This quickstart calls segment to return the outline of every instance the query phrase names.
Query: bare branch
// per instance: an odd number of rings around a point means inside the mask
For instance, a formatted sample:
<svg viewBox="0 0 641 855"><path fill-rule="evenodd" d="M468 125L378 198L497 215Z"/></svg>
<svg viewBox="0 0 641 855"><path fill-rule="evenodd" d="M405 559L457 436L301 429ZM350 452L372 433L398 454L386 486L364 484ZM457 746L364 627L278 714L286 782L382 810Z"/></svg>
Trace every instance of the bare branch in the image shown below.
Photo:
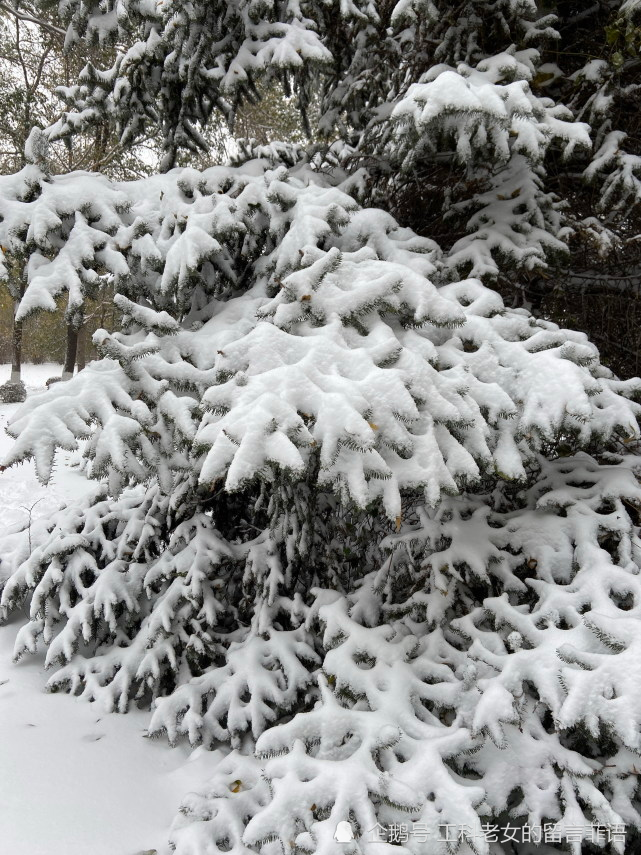
<svg viewBox="0 0 641 855"><path fill-rule="evenodd" d="M25 14L20 12L16 9L4 2L0 2L0 9L12 15L17 19L33 23L49 32L50 34L55 35L64 39L66 36L66 31L37 17Z"/></svg>
<svg viewBox="0 0 641 855"><path fill-rule="evenodd" d="M51 52L53 46L51 41L43 50L38 63L35 77L29 91L30 96L34 95L40 85L41 80L46 60Z"/></svg>

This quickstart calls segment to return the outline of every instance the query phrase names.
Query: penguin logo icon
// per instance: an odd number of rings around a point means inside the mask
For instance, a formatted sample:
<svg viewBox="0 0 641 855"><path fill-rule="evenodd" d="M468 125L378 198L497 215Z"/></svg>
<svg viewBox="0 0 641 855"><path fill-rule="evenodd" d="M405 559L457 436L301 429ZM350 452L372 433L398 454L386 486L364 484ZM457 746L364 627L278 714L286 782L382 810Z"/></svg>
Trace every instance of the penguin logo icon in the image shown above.
<svg viewBox="0 0 641 855"><path fill-rule="evenodd" d="M339 843L347 843L354 840L354 833L350 823L344 820L339 822L338 823L334 835L334 840Z"/></svg>

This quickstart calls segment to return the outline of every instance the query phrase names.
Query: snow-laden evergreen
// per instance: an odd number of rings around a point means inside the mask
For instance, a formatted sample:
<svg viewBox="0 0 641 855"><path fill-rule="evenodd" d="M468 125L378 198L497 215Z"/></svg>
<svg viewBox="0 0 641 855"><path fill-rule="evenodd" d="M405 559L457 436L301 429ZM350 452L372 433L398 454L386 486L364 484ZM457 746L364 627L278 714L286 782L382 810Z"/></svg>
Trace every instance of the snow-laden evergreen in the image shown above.
<svg viewBox="0 0 641 855"><path fill-rule="evenodd" d="M1 236L0 276L14 294L17 303L16 320L22 321L34 312L58 310L57 297L67 294L66 317L68 322L83 314L87 297L96 295L106 278L116 273L124 274L128 269L108 239L121 225L121 214L128 204L127 197L105 178L95 173L77 173L52 179L46 168L46 139L36 128L30 138L30 143L43 147L38 156L33 154L28 164L17 174L0 176L0 196Z"/></svg>
<svg viewBox="0 0 641 855"><path fill-rule="evenodd" d="M484 840L482 825L501 818L532 825L554 824L560 842L577 826L641 827L636 791L639 744L639 620L638 459L624 453L638 437L640 381L615 380L585 336L509 308L476 278L441 284L450 274L437 244L400 227L389 214L357 205L358 176L341 179L305 162L273 169L277 150L236 168L184 169L120 185L92 175L47 176L32 163L2 193L1 245L41 260L28 266L25 299L43 303L66 285L56 271L113 276L124 328L94 338L104 357L70 380L28 399L9 426L17 440L4 465L33 457L41 479L50 477L56 449L84 448L87 474L97 481L92 497L6 536L1 547L2 606L6 615L27 606L30 618L17 636L16 657L46 645L51 690L64 688L123 712L134 698L154 706L149 731L228 751L205 792L188 796L171 835L179 855L217 853L337 852L336 823L349 820L357 836L349 851L375 855L395 849L368 836L375 824L422 823L429 842L415 836L404 845L413 853L449 852L441 827L464 824L476 836L458 851L510 852Z"/></svg>
<svg viewBox="0 0 641 855"><path fill-rule="evenodd" d="M328 67L333 57L319 35L315 21L326 14L321 3L268 4L251 2L195 3L188 6L178 0L160 3L124 0L116 9L94 0L78 3L74 0L61 0L58 10L68 25L66 45L71 49L80 37L94 43L122 40L131 47L119 53L112 68L102 70L88 62L77 83L58 90L70 108L50 130L54 138L67 138L78 129L103 121L115 121L124 143L136 140L150 121L162 127L165 144L165 166L172 166L179 150L199 151L207 148L200 129L216 110L231 119L238 104L257 97L256 82L275 80L296 71L295 87L301 109L306 110L312 95L312 87L320 67ZM344 4L358 16L358 2Z"/></svg>
<svg viewBox="0 0 641 855"><path fill-rule="evenodd" d="M614 0L584 9L580 2L537 4L532 0L465 0L454 7L446 0L385 4L364 0L325 4L309 0L294 4L235 2L144 3L122 0L116 13L109 4L65 0L59 4L70 49L79 39L135 41L108 70L87 66L78 83L59 89L69 108L47 134L55 140L100 122L115 123L124 141L137 139L150 124L162 128L165 169L174 165L179 152L207 149L203 129L215 111L232 121L239 104L259 98L261 87L281 81L286 93L294 92L308 128L310 103L319 111L317 132L331 140L339 137L371 175L370 196L375 202L394 207L404 221L439 229L452 256L452 276L481 275L523 287L517 276L528 271L541 271L567 253L571 234L584 236L604 252L627 235L611 209L630 210L640 200L641 154L637 149L638 85L633 75L641 34L637 24L638 3ZM393 133L394 122L415 112L414 133ZM569 167L577 173L574 185L567 184L559 172ZM431 110L417 109L423 96L430 98ZM565 38L571 38L571 50L562 52ZM413 203L428 210L412 212Z"/></svg>
<svg viewBox="0 0 641 855"><path fill-rule="evenodd" d="M576 149L590 149L589 126L574 121L570 110L533 94L529 86L536 73L537 51L530 49L519 51L511 50L481 61L474 67L461 63L455 68L441 63L425 74L399 99L382 131L383 141L376 146L394 166L394 181L418 172L440 151L453 150L470 186L483 189L451 204L445 220L467 217L465 236L454 242L449 250L448 265L452 271L482 278L497 279L501 267L522 272L547 267L549 258L567 253L566 241L569 231L562 215L563 206L555 195L545 191L543 162L550 146L560 147L566 160L571 158Z"/></svg>
<svg viewBox="0 0 641 855"><path fill-rule="evenodd" d="M606 827L638 827L636 758L639 750L638 652L639 545L625 508L641 499L638 483L625 459L602 467L586 454L543 464L539 477L519 497L519 510L497 512L486 495L444 500L436 513L422 507L403 533L389 536L381 545L387 556L350 594L319 588L306 615L305 630L322 632L322 661L316 705L283 724L265 730L257 740L254 760L235 749L220 766L206 791L187 797L171 837L178 852L337 852L333 829L347 816L358 833L353 852L382 853L399 851L367 834L379 824L422 829L405 841L406 851L447 853L442 826L469 829L458 852L503 851L483 843L488 821L501 816L516 827L527 821L535 829L547 824L578 853L577 827L588 837L591 821ZM194 693L184 688L157 709L151 728L167 727L177 708L193 716ZM624 852L621 838L612 850Z"/></svg>
<svg viewBox="0 0 641 855"><path fill-rule="evenodd" d="M9 426L16 440L4 467L32 458L42 482L51 477L58 449L82 449L93 490L83 500L9 533L0 543L1 615L29 612L16 641L16 658L45 647L50 689L70 691L124 713L133 701L151 708L149 733L216 749L209 786L187 796L170 836L178 855L315 854L512 855L514 846L487 836L493 822L521 828L519 853L630 851L641 828L639 804L641 591L639 420L641 381L614 378L587 337L508 306L488 284L522 288L568 252L570 238L587 235L604 251L633 229L624 215L640 196L635 136L612 124L609 113L620 95L633 99L637 0L583 6L516 0L398 2L288 3L64 0L60 6L70 50L79 39L129 44L110 70L87 65L79 81L60 90L69 108L54 126L31 135L22 172L0 178L0 272L17 300L17 320L67 301L67 318L76 323L97 289L113 284L121 325L94 336L101 358L73 378L27 400ZM233 166L171 169L180 153L206 148L202 130L216 109L232 121L237 107L277 80L296 95L305 121L317 111L317 134L332 145L240 144ZM97 123L116 124L126 145L157 124L164 135L164 174L126 183L89 173L50 175L46 144ZM582 48L579 56L543 61L568 30ZM609 27L610 56L592 58L594 20ZM403 840L372 839L377 828L421 828ZM334 834L347 822L355 839L339 844ZM446 840L446 827L462 829L460 841ZM524 834L546 826L540 845Z"/></svg>

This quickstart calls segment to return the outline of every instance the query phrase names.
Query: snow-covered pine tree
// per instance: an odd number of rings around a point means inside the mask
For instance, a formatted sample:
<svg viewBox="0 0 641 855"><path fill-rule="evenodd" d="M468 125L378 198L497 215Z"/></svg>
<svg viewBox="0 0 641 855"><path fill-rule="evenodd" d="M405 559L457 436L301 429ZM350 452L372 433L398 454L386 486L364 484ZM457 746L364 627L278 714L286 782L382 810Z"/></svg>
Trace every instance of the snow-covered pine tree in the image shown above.
<svg viewBox="0 0 641 855"><path fill-rule="evenodd" d="M370 198L394 211L401 221L437 239L448 254L452 278L466 274L523 285L522 274L547 268L552 260L567 253L568 232L561 199L545 186L547 152L558 149L565 159L590 146L589 128L574 123L566 136L571 111L534 91L544 46L558 39L553 16L541 13L534 2L467 0L454 9L449 3L436 0L425 5L403 2L387 9L387 38L371 38L365 51L354 49L353 64L339 87L328 87L324 123L329 126L345 115L356 128L353 158L365 165L373 186ZM385 78L373 91L381 94L376 104L363 80Z"/></svg>
<svg viewBox="0 0 641 855"><path fill-rule="evenodd" d="M58 310L57 298L66 293L65 321L76 333L83 325L87 299L98 295L102 286L117 273L123 274L127 268L118 247L108 240L121 223L119 213L129 202L105 177L94 173L78 173L53 180L47 168L48 138L35 127L27 142L27 164L19 173L0 177L0 216L2 220L2 240L0 264L0 277L7 285L15 301L15 320L20 324L32 314L44 311L54 312ZM75 350L71 364L64 379L73 373Z"/></svg>
<svg viewBox="0 0 641 855"><path fill-rule="evenodd" d="M563 19L562 36L567 45L568 56L558 58L562 67L551 67L546 87L556 94L562 88L573 114L590 123L593 133L593 153L586 169L586 178L600 189L592 211L601 216L605 251L609 250L608 238L620 241L629 236L630 215L641 200L641 153L638 149L638 107L641 88L638 82L639 50L641 43L639 4L632 2L616 3L597 3L587 14L580 15L580 4L571 3ZM634 218L638 223L638 209Z"/></svg>
<svg viewBox="0 0 641 855"><path fill-rule="evenodd" d="M77 87L66 90L71 109L49 138L110 116L131 140L151 120L166 128L168 168L180 148L199 144L197 125L217 107L228 113L262 78L292 77L304 108L314 70L328 69L321 130L339 129L344 139L324 157L280 144L242 151L234 168L180 169L127 184L87 175L49 176L33 163L2 188L0 242L25 256L28 297L40 304L67 283L113 275L123 329L94 339L104 357L74 378L27 402L10 425L16 441L6 466L33 456L40 478L49 478L56 448L84 447L87 474L97 481L90 498L2 539L0 572L4 613L28 604L30 617L17 638L16 656L46 645L51 690L65 688L124 712L133 699L153 707L149 732L214 748L211 784L187 798L171 833L178 855L399 852L398 840L372 840L372 828L413 826L403 849L415 853L513 853L510 842L492 841L491 824L526 825L533 834L518 852L580 852L593 823L596 843L621 853L641 824L638 793L641 569L639 459L629 453L639 436L641 382L613 378L586 337L509 307L466 269L491 278L546 265L565 239L562 206L546 186L546 161L587 148L591 129L535 90L541 40L554 37L553 24L528 0L468 1L454 17L447 3L313 5L122 3L113 7L69 1L62 10L71 21L69 38L105 38L138 28L141 41L106 73L89 67ZM409 176L419 163L450 172L448 211L469 222L469 235L421 237L366 201ZM339 822L350 822L356 838L339 846L333 836ZM369 68L378 75L366 93Z"/></svg>
<svg viewBox="0 0 641 855"><path fill-rule="evenodd" d="M121 333L96 335L104 357L71 380L26 403L10 427L17 439L7 465L31 456L45 481L56 450L84 441L88 472L98 483L89 500L4 539L2 604L6 614L28 600L31 618L18 635L16 656L46 644L51 690L63 687L124 712L133 697L155 705L149 730L228 751L207 791L188 798L172 835L178 852L336 852L336 822L350 820L358 835L352 851L378 853L392 846L367 839L375 823L421 822L430 843L408 842L409 851L447 851L441 828L460 822L474 835L460 850L488 852L481 824L509 815L514 822L553 823L561 841L571 825L637 825L634 758L639 750L636 666L639 544L633 529L641 492L634 475L636 459L605 450L637 436L639 382L613 380L584 336L505 308L499 297L475 279L434 287L442 262L436 245L400 227L382 210L362 209L324 174L302 163L285 170L259 158L237 168L181 171L103 189L105 253L118 253L117 283L140 285L139 301L117 297L126 325ZM35 223L73 176L61 176L20 210ZM60 259L71 258L73 233L61 233Z"/></svg>
<svg viewBox="0 0 641 855"><path fill-rule="evenodd" d="M471 274L525 293L527 301L540 300L546 272L567 263L570 249L584 256L587 245L604 254L630 237L616 211L637 206L639 178L636 123L638 88L635 79L639 38L637 3L601 0L587 9L575 2L537 4L532 0L465 0L454 7L446 0L389 4L366 2L276 4L195 2L187 9L172 3L149 5L123 0L116 16L107 5L66 0L60 11L69 24L68 42L124 37L135 42L108 70L87 66L78 85L60 89L70 108L49 132L55 139L96 122L113 121L125 138L134 140L150 123L162 127L166 168L172 167L181 148L192 151L207 145L200 131L217 109L230 120L243 100L260 98L260 89L280 79L287 93L294 89L305 116L313 89L320 92L319 133L348 145L342 156L368 172L366 203L385 206L403 223L436 240L449 255L452 279ZM567 119L574 120L575 133L568 139L564 134ZM422 96L428 95L431 107L424 111Z"/></svg>
<svg viewBox="0 0 641 855"><path fill-rule="evenodd" d="M67 46L71 47L81 38L95 44L110 40L132 45L118 55L111 69L99 69L89 62L75 85L58 89L69 108L50 130L52 139L62 139L97 122L114 122L124 143L136 141L150 122L161 128L164 138L164 169L172 167L180 150L197 151L207 149L207 142L199 130L217 109L232 122L237 107L245 101L258 99L257 83L290 79L297 94L299 107L305 116L319 68L329 66L332 56L316 29L315 20L330 15L317 0L300 4L271 4L241 0L230 2L196 2L187 7L182 2L144 3L128 0L119 4L118 13L104 3L61 0L59 6L62 18L68 23ZM349 5L358 15L358 3Z"/></svg>

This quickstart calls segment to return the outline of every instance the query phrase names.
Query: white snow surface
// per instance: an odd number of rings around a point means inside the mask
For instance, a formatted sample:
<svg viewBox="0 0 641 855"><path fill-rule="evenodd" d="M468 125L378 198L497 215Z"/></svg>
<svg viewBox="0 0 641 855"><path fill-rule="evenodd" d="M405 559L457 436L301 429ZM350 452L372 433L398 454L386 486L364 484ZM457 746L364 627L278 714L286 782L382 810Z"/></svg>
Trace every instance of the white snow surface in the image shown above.
<svg viewBox="0 0 641 855"><path fill-rule="evenodd" d="M13 641L25 617L19 613L0 630L0 855L131 855L156 850L159 855L168 855L167 830L185 793L211 775L212 754L199 749L192 751L187 747L169 748L166 742L143 738L149 719L148 711L133 710L124 716L104 713L99 706L64 694L45 694L44 655L26 656L17 665L12 662ZM31 505L33 518L52 512L60 503L88 488L85 479L71 468L73 455L62 455L49 487L39 485L31 461L0 473L0 531L22 520ZM29 394L37 394L49 377L61 375L59 365L24 366L23 374ZM12 441L3 430L18 405L0 405L0 455L4 455ZM11 366L1 365L0 384L8 379Z"/></svg>

